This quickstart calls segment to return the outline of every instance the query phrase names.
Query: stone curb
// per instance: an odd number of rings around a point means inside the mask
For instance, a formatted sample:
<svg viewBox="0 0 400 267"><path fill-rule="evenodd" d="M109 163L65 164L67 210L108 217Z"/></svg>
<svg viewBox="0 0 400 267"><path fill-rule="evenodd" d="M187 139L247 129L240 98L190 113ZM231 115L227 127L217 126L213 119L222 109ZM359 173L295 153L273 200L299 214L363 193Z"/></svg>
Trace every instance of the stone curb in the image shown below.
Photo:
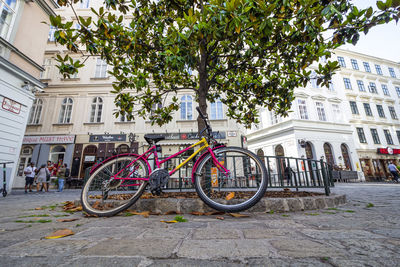
<svg viewBox="0 0 400 267"><path fill-rule="evenodd" d="M329 196L317 196L309 197L287 198L263 198L254 206L246 212L291 212L309 210L313 210L337 207L346 203L346 195L333 195ZM163 213L171 211L176 211L181 213L202 212L209 212L214 210L208 206L202 201L199 199L186 199L164 198L159 198L155 199L140 199L130 207L130 209L140 211L160 212ZM76 200L74 205L80 205L80 200Z"/></svg>

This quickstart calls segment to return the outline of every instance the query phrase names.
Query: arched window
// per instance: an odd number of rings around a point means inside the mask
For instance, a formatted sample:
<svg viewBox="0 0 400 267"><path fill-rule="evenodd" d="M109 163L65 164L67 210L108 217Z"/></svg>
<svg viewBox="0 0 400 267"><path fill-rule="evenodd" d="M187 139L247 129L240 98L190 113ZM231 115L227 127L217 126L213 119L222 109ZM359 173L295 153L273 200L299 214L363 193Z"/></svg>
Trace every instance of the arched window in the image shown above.
<svg viewBox="0 0 400 267"><path fill-rule="evenodd" d="M218 99L213 103L211 103L211 119L223 119L223 110L222 103L220 99Z"/></svg>
<svg viewBox="0 0 400 267"><path fill-rule="evenodd" d="M332 166L335 164L335 163L332 150L331 145L329 143L325 143L324 146L323 145L326 161L326 162Z"/></svg>
<svg viewBox="0 0 400 267"><path fill-rule="evenodd" d="M312 146L312 144L310 142L306 142L305 146L306 158L309 159L314 159L313 151Z"/></svg>
<svg viewBox="0 0 400 267"><path fill-rule="evenodd" d="M70 123L71 121L71 116L73 104L73 102L72 98L64 98L62 103L60 112L59 117L59 123Z"/></svg>
<svg viewBox="0 0 400 267"><path fill-rule="evenodd" d="M261 160L265 163L264 152L262 149L258 149L260 150L257 150L257 156L259 156Z"/></svg>
<svg viewBox="0 0 400 267"><path fill-rule="evenodd" d="M192 96L188 95L185 95L181 97L181 103L180 107L181 111L181 120L192 120L193 116L192 115Z"/></svg>
<svg viewBox="0 0 400 267"><path fill-rule="evenodd" d="M275 148L275 155L278 156L284 156L284 150L282 146L283 145L277 145Z"/></svg>
<svg viewBox="0 0 400 267"><path fill-rule="evenodd" d="M96 98L93 98L91 106L90 121L92 123L101 122L101 121L103 102L102 98L98 97L94 97Z"/></svg>
<svg viewBox="0 0 400 267"><path fill-rule="evenodd" d="M351 159L350 158L348 151L347 145L345 144L341 144L341 150L344 162L346 169L352 171Z"/></svg>
<svg viewBox="0 0 400 267"><path fill-rule="evenodd" d="M39 124L41 116L42 111L43 101L42 99L35 99L32 106L29 117L28 124Z"/></svg>
<svg viewBox="0 0 400 267"><path fill-rule="evenodd" d="M9 40L15 21L16 16L17 18L18 6L19 6L17 0L1 0L0 3L0 11L1 15L0 22L0 37L5 38L3 39Z"/></svg>

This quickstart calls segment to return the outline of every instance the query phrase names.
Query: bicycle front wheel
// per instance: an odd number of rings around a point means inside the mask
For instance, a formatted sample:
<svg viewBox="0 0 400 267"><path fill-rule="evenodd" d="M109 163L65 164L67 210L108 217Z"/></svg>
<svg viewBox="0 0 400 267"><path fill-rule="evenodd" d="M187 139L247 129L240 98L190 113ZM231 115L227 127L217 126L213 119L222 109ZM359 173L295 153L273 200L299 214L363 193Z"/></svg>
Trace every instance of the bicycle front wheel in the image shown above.
<svg viewBox="0 0 400 267"><path fill-rule="evenodd" d="M224 168L230 172L228 174L217 165L210 153L204 157L198 165L195 171L196 175L195 186L197 192L200 198L210 207L217 210L227 212L238 212L248 209L257 203L263 196L267 187L267 172L264 165L258 156L251 152L245 149L237 147L224 147L213 151L217 159Z"/></svg>
<svg viewBox="0 0 400 267"><path fill-rule="evenodd" d="M148 182L148 167L145 161L134 156L122 156L107 161L101 166L94 171L85 184L81 194L81 201L83 210L91 214L102 217L107 216L112 216L124 210L129 207L139 199L143 192ZM112 177L118 173L117 179ZM130 165L134 160L135 162Z"/></svg>

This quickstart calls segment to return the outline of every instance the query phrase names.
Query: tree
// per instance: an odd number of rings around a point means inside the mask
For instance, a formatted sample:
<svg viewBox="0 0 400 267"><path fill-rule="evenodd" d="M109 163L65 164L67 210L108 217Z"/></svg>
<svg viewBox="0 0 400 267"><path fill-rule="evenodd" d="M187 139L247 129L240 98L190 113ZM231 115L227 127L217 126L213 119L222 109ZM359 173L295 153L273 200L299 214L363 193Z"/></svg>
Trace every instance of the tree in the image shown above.
<svg viewBox="0 0 400 267"><path fill-rule="evenodd" d="M112 92L116 94L115 103L120 113L132 119L136 114L143 117L150 115L150 120L160 125L170 121L173 112L179 110L179 101L175 94L170 103L164 103L165 97L184 89L193 90L202 112L206 112L207 100L213 102L219 96L228 109L227 116L248 127L257 120L257 107L266 107L280 115L286 116L294 99L293 89L309 82L311 72L307 67L323 56L330 58L332 50L348 42L357 43L360 32L367 33L371 27L393 20L397 22L400 16L400 0L377 1L378 12L370 8L360 10L347 0L232 0L228 1L216 0L205 1L201 0L141 0L126 2L122 0L105 0L104 6L96 10L92 8L93 16L85 18L75 13L80 29L74 29L71 21L62 21L61 16L51 17L51 24L58 29L55 34L56 42L66 46L71 53L81 52L85 56L100 56L113 68L109 73L115 77ZM73 60L68 53L65 57L57 56L60 71L65 77L75 73L84 65L80 60ZM317 66L318 84L327 86L333 73L338 67L338 63L334 60ZM79 0L57 0L60 5L73 7ZM153 104L165 104L152 112ZM203 121L199 120L199 131Z"/></svg>

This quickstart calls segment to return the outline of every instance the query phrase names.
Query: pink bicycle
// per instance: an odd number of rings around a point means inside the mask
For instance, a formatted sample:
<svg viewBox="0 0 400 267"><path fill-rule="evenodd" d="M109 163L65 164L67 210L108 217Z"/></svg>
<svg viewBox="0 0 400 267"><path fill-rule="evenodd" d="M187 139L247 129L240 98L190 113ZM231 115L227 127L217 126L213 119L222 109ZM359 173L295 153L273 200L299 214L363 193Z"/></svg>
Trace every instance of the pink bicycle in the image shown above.
<svg viewBox="0 0 400 267"><path fill-rule="evenodd" d="M147 187L154 194L160 194L167 184L169 177L195 157L199 155L192 168L191 179L200 198L210 207L220 211L229 212L238 212L249 208L256 204L263 196L267 188L267 171L260 158L248 150L238 147L227 147L217 142L213 137L212 130L206 116L203 115L197 106L198 111L206 126L201 132L200 136L205 135L196 143L163 160L159 160L157 153L162 148L156 143L166 138L158 134L148 134L144 136L150 147L143 155L129 154L121 154L108 158L93 168L81 194L81 201L83 208L86 212L100 216L112 216L126 209L138 200ZM180 164L169 173L167 169L162 168L163 164L196 146L200 147ZM152 159L154 163L154 171L149 163Z"/></svg>

